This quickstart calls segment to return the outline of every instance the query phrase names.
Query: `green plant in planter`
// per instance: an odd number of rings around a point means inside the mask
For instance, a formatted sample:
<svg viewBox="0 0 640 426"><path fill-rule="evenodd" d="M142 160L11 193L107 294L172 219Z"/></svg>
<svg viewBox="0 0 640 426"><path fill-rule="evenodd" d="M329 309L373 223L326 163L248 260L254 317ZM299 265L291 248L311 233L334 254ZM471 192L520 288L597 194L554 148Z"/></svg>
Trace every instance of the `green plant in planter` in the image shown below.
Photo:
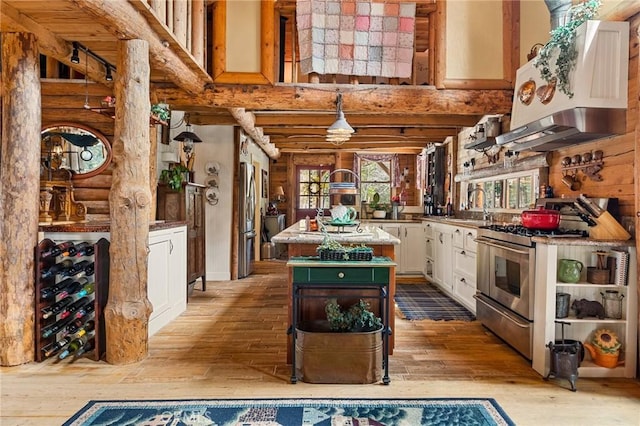
<svg viewBox="0 0 640 426"><path fill-rule="evenodd" d="M170 112L169 108L167 104L162 104L158 103L160 104L153 104L151 107L151 114L156 116L159 120L164 121L166 122L170 117Z"/></svg>
<svg viewBox="0 0 640 426"><path fill-rule="evenodd" d="M185 173L189 172L188 168L180 164L178 164L169 169L162 170L160 176L160 180L168 185L171 189L176 190L181 190L182 184L185 179Z"/></svg>
<svg viewBox="0 0 640 426"><path fill-rule="evenodd" d="M566 24L557 27L550 32L551 38L540 50L534 60L533 65L540 70L540 74L542 79L549 83L556 79L559 90L566 94L570 98L574 97L570 87L569 75L575 66L577 57L577 51L575 47L576 31L578 27L595 16L601 4L601 0L588 0L583 3L571 7L567 13L569 18ZM553 70L550 62L557 49L558 53Z"/></svg>
<svg viewBox="0 0 640 426"><path fill-rule="evenodd" d="M367 332L379 330L382 326L382 321L374 313L370 311L370 305L361 299L355 304L350 307L344 312L342 308L338 303L336 298L331 298L326 301L325 310L331 331L348 332Z"/></svg>

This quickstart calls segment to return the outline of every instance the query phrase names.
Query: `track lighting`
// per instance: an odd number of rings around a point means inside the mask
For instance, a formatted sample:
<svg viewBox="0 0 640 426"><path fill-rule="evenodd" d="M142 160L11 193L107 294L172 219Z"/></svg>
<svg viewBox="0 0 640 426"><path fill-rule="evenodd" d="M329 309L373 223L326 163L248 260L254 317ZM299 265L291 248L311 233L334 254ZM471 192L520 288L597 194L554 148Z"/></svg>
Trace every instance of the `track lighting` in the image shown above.
<svg viewBox="0 0 640 426"><path fill-rule="evenodd" d="M79 51L82 50L88 56L92 56L95 60L103 64L105 68L105 81L113 81L112 71L117 72L116 67L111 64L106 60L80 43L75 41L72 43L73 47L72 57L71 55L70 61L75 64L80 64ZM87 57L85 60L89 59Z"/></svg>
<svg viewBox="0 0 640 426"><path fill-rule="evenodd" d="M113 77L111 71L111 66L108 64L105 65L106 70L105 75L105 80L108 81L112 81L113 79Z"/></svg>
<svg viewBox="0 0 640 426"><path fill-rule="evenodd" d="M73 42L73 48L72 55L70 59L71 62L75 64L79 64L80 62L78 46L78 44L77 42Z"/></svg>

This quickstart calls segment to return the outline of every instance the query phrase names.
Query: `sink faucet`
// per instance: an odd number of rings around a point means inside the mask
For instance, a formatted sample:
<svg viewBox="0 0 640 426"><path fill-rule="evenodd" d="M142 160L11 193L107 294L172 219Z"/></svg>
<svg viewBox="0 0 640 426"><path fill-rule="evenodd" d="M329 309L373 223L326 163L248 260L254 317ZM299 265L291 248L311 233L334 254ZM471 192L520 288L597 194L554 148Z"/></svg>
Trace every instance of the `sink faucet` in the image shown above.
<svg viewBox="0 0 640 426"><path fill-rule="evenodd" d="M482 201L483 221L487 221L491 219L491 216L488 211L487 206L486 194L483 188L476 186L469 192L468 193L468 199L475 192L483 193L482 194Z"/></svg>

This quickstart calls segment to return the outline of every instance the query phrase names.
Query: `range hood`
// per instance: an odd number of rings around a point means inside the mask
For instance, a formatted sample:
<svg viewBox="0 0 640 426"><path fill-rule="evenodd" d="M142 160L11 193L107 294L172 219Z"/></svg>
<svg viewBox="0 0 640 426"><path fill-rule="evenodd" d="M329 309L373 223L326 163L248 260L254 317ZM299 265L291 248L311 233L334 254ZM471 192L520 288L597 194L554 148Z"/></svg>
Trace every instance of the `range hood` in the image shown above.
<svg viewBox="0 0 640 426"><path fill-rule="evenodd" d="M512 110L510 131L496 137L496 143L516 152L527 150L545 152L564 148L573 145L624 133L626 129L626 116L628 85L629 24L625 22L593 21L584 22L577 30L576 45L578 55L575 67L570 76L570 89L575 94L571 97L562 92L553 84L549 84L540 77L540 72L533 64L535 58L524 65L517 71ZM549 63L556 63L553 56Z"/></svg>

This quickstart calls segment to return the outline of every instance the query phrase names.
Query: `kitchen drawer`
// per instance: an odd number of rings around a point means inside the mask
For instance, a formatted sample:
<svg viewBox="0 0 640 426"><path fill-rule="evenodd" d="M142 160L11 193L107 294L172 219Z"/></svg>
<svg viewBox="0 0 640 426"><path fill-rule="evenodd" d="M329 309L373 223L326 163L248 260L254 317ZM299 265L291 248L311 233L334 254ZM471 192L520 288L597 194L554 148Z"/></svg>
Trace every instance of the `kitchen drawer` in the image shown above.
<svg viewBox="0 0 640 426"><path fill-rule="evenodd" d="M476 255L475 253L457 248L454 248L454 257L453 261L454 265L454 272L456 273L465 275L469 277L473 277L475 282L476 273Z"/></svg>
<svg viewBox="0 0 640 426"><path fill-rule="evenodd" d="M341 283L354 284L385 284L389 282L389 268L361 267L293 267L293 282L300 283L333 284Z"/></svg>
<svg viewBox="0 0 640 426"><path fill-rule="evenodd" d="M467 228L455 227L453 231L453 246L462 249L464 248L464 241L465 237L464 237L466 229Z"/></svg>
<svg viewBox="0 0 640 426"><path fill-rule="evenodd" d="M475 240L477 236L477 230L475 229L465 229L464 232L464 249L468 251L476 253L477 249L477 244Z"/></svg>
<svg viewBox="0 0 640 426"><path fill-rule="evenodd" d="M425 237L428 238L432 238L433 236L434 230L434 226L432 223L428 222L427 221L424 225L424 229Z"/></svg>
<svg viewBox="0 0 640 426"><path fill-rule="evenodd" d="M476 310L476 302L474 296L476 293L476 283L467 277L454 273L454 294L459 302L465 306L468 309L475 314Z"/></svg>

